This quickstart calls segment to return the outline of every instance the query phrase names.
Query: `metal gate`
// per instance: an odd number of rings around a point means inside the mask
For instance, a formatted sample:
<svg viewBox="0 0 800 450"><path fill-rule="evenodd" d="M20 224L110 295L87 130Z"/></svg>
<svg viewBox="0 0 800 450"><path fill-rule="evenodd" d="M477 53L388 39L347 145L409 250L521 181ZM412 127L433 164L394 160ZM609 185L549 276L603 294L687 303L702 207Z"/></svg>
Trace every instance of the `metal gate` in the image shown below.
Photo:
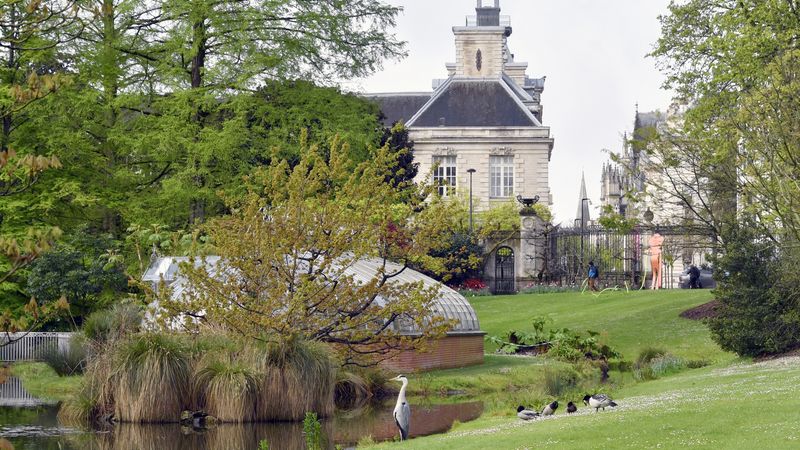
<svg viewBox="0 0 800 450"><path fill-rule="evenodd" d="M495 261L494 294L511 294L515 292L514 252L510 247L504 246L497 249Z"/></svg>

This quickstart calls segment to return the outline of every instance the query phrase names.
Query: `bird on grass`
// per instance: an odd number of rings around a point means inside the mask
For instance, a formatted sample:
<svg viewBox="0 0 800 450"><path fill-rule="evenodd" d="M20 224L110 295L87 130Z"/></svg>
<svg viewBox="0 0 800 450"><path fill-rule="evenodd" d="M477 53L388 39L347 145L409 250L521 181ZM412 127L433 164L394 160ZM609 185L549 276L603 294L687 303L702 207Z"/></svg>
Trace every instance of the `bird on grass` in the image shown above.
<svg viewBox="0 0 800 450"><path fill-rule="evenodd" d="M586 395L583 400L586 405L595 408L596 412L601 408L604 410L608 406L612 407L616 407L617 405L611 398L604 394L597 394L593 395Z"/></svg>
<svg viewBox="0 0 800 450"><path fill-rule="evenodd" d="M553 402L549 404L544 408L542 412L542 416L546 416L553 415L558 407L558 401L553 401Z"/></svg>
<svg viewBox="0 0 800 450"><path fill-rule="evenodd" d="M520 419L525 420L530 420L538 418L540 415L538 412L528 409L521 405L517 409L517 415Z"/></svg>
<svg viewBox="0 0 800 450"><path fill-rule="evenodd" d="M571 414L576 412L577 410L577 408L575 404L571 401L569 401L567 407L567 413Z"/></svg>
<svg viewBox="0 0 800 450"><path fill-rule="evenodd" d="M399 393L396 405L393 412L393 416L398 427L401 440L408 440L410 420L410 407L406 399L406 390L408 383L408 379L403 375L399 375L390 380L403 382Z"/></svg>

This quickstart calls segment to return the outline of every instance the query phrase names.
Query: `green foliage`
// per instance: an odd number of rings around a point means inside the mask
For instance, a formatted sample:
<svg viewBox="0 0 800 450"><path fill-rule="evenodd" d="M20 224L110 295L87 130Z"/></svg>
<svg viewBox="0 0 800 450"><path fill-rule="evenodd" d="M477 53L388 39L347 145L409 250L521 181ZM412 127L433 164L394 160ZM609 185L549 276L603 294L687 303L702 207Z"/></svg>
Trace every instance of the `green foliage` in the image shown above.
<svg viewBox="0 0 800 450"><path fill-rule="evenodd" d="M725 252L715 260L719 282L714 294L721 303L717 316L709 320L709 325L714 339L724 349L733 351L743 356L754 356L785 352L800 345L800 305L796 294L799 277L796 269L800 258L799 247L790 240L783 241L780 248L773 243L761 240L754 236L754 227L743 226L734 228L726 235Z"/></svg>
<svg viewBox="0 0 800 450"><path fill-rule="evenodd" d="M58 345L51 345L39 350L39 358L47 364L60 376L80 375L84 371L89 353L88 343L86 342L85 337L80 334L75 334L69 341L65 349L60 349Z"/></svg>
<svg viewBox="0 0 800 450"><path fill-rule="evenodd" d="M634 218L627 218L615 212L612 205L604 205L601 215L598 221L604 228L626 234L632 231L637 224L637 220Z"/></svg>
<svg viewBox="0 0 800 450"><path fill-rule="evenodd" d="M544 327L550 321L544 317L535 317L532 322L532 330L528 331L513 330L506 333L507 340L494 336L487 335L487 341L497 346L500 353L516 353L520 347L540 344L547 345L547 355L566 361L578 361L584 359L605 359L620 358L619 354L605 344L601 344L598 338L599 334L593 331L587 331L585 336L581 333L573 331L567 328L553 329L545 331Z"/></svg>
<svg viewBox="0 0 800 450"><path fill-rule="evenodd" d="M377 151L373 160L352 166L342 142L334 138L327 151L303 142L300 162L293 166L286 160L274 160L253 179L253 188L243 201L232 203L233 214L210 222L204 229L214 243L215 250L229 270L219 273L202 264L186 263L180 269L194 288L180 298L173 298L168 289L160 289L157 294L166 322L187 313L204 316L203 325L213 324L255 339L283 342L296 338L335 343L345 357L366 359L391 353L406 345L420 346L445 332L452 325L433 310L437 290L419 283L398 283L397 276L410 264L425 264L431 248L438 243L439 233L434 216L420 214L418 208L398 200L405 195L384 181L396 162L397 155L385 147ZM365 259L376 263L376 271L365 279L357 279L343 270ZM411 336L389 325L400 319L422 333Z"/></svg>
<svg viewBox="0 0 800 450"><path fill-rule="evenodd" d="M131 302L117 302L109 309L96 311L88 316L83 324L83 332L87 338L98 344L105 344L106 342L120 338L124 336L138 332L144 319L144 315L141 307Z"/></svg>
<svg viewBox="0 0 800 450"><path fill-rule="evenodd" d="M689 362L681 358L671 354L662 349L648 347L641 351L633 365L633 371L634 379L641 381L654 380L669 374L676 373L687 367L693 368L699 365L696 362L690 367Z"/></svg>
<svg viewBox="0 0 800 450"><path fill-rule="evenodd" d="M99 249L80 250L71 245L63 244L44 254L31 265L27 282L27 291L42 304L52 303L62 297L66 298L70 305L70 314L79 325L84 318L93 311L106 305L118 295L128 289L128 280L120 265L110 261L102 255L98 255Z"/></svg>
<svg viewBox="0 0 800 450"><path fill-rule="evenodd" d="M263 439L259 441L259 443L258 450L269 450L269 444L267 440L265 439Z"/></svg>
<svg viewBox="0 0 800 450"><path fill-rule="evenodd" d="M311 412L307 412L303 421L303 429L306 445L306 449L311 450L321 450L325 447L324 436L321 431L321 424L315 413Z"/></svg>
<svg viewBox="0 0 800 450"><path fill-rule="evenodd" d="M580 380L580 375L573 367L566 367L559 366L555 367L549 367L544 370L543 375L543 385L546 394L554 398L559 398L565 393L576 388Z"/></svg>

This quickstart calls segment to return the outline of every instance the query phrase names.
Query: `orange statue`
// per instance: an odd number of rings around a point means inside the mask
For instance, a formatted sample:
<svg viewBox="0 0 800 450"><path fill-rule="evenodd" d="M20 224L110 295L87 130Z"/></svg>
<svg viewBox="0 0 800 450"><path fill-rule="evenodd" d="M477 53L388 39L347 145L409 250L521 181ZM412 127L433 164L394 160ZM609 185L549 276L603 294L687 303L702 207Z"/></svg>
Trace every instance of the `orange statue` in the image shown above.
<svg viewBox="0 0 800 450"><path fill-rule="evenodd" d="M650 258L652 275L651 289L659 289L662 284L662 248L664 237L657 232L656 231L649 239Z"/></svg>

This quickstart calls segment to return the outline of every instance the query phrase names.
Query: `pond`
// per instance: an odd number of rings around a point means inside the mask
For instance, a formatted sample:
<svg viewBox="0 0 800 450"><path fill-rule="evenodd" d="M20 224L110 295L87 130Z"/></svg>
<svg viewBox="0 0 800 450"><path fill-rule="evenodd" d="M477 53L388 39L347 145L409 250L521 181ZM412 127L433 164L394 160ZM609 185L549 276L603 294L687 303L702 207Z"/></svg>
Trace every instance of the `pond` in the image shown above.
<svg viewBox="0 0 800 450"><path fill-rule="evenodd" d="M0 449L54 449L142 450L171 449L178 450L257 449L261 440L267 440L270 449L306 449L302 423L223 424L200 430L175 424L120 424L97 430L82 430L61 425L57 419L58 405L41 401L25 393L17 378L11 377L0 387ZM322 421L321 430L327 449L339 445L345 448L352 447L361 439L369 436L375 441L392 440L398 433L392 415L394 399L385 402L369 404L357 409L337 412L335 417ZM444 403L445 399L409 399L412 404L411 437L447 432L455 421L466 422L480 417L484 407L481 401L460 401L456 403Z"/></svg>

